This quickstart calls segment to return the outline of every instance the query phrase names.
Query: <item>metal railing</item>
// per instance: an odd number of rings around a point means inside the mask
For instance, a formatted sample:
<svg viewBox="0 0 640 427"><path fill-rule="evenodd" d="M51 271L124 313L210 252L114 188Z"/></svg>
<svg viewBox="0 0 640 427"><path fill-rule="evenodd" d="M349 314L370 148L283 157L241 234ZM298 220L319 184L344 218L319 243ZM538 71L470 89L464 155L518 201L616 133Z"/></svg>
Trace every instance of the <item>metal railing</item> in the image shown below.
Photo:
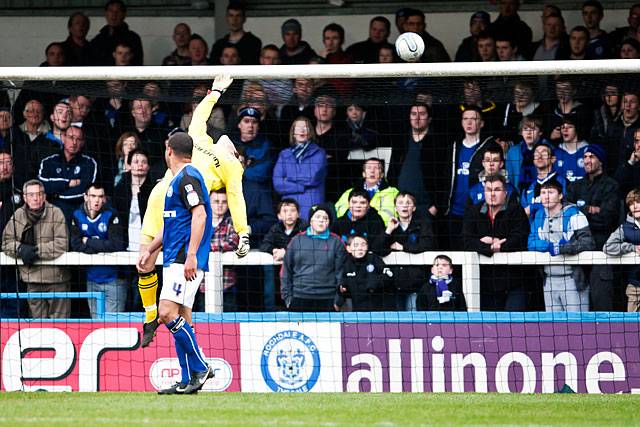
<svg viewBox="0 0 640 427"><path fill-rule="evenodd" d="M597 265L601 264L614 265L632 265L640 263L640 255L633 253L622 256L610 256L598 251L589 251L569 256L551 256L545 253L529 252L497 253L490 257L471 252L455 252L431 251L418 254L394 252L383 259L389 265L410 265L431 266L436 255L443 254L449 255L455 265L462 265L462 278L463 290L469 311L480 311L480 265L525 265L529 266L564 265ZM274 262L272 255L257 251L252 251L246 257L239 259L233 252L221 253L212 251L209 262L209 271L205 276L205 311L211 313L221 313L223 305L223 266L279 265L279 262ZM69 252L54 260L38 261L39 264L78 266L112 265L133 266L137 259L137 252L120 252L89 255L75 252ZM22 265L21 261L0 253L0 266ZM156 265L162 265L162 254L159 255ZM29 294L23 293L22 297L29 298ZM69 298L77 298L82 296L65 296ZM7 294L15 296L15 292ZM78 295L78 292L68 294ZM3 299L5 294L0 294Z"/></svg>

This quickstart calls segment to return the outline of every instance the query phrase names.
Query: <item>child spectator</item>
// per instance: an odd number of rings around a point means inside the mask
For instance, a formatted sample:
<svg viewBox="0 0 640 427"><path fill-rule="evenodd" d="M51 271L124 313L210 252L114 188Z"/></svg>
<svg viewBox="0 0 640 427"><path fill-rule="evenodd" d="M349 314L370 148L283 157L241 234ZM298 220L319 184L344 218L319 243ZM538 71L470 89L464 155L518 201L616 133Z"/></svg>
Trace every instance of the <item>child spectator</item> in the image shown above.
<svg viewBox="0 0 640 427"><path fill-rule="evenodd" d="M383 249L383 236L385 228L384 221L374 208L371 208L369 195L367 191L363 189L353 189L349 194L348 201L349 207L345 214L340 217L332 227L332 231L339 235L345 243L350 235L359 235L367 237L371 250L377 253L382 253Z"/></svg>
<svg viewBox="0 0 640 427"><path fill-rule="evenodd" d="M211 241L211 252L229 252L234 251L238 248L239 237L233 226L232 218L229 212L226 189L214 190L210 195L212 214L212 220L214 231ZM236 310L236 303L235 293L233 288L236 283L236 273L232 267L223 267L223 312L231 312ZM203 298L197 298L197 311L203 311ZM202 297L204 292L204 282L200 289L199 296Z"/></svg>
<svg viewBox="0 0 640 427"><path fill-rule="evenodd" d="M368 251L367 239L362 236L351 236L348 240L347 250L349 254L344 265L344 275L337 294L335 307L337 311L344 303L346 298L351 298L353 311L378 311L385 310L385 302L384 285L385 277L393 277L393 273L386 266L381 257Z"/></svg>
<svg viewBox="0 0 640 427"><path fill-rule="evenodd" d="M384 234L384 241L385 255L393 251L401 251L411 253L421 253L434 249L434 236L431 221L425 218L421 218L414 214L416 210L416 198L412 193L402 192L395 197L395 208L396 216L391 218ZM424 266L396 266L392 267L396 292L395 310L413 311L417 309L416 303L418 291L422 288L426 271Z"/></svg>
<svg viewBox="0 0 640 427"><path fill-rule="evenodd" d="M306 228L306 224L300 217L300 211L298 203L294 199L286 198L279 202L277 215L279 222L273 225L264 238L260 246L260 251L272 254L274 261L283 261L286 252L286 248L294 236L301 232Z"/></svg>
<svg viewBox="0 0 640 427"><path fill-rule="evenodd" d="M546 252L554 256L562 254L573 255L584 251L593 250L595 246L586 216L573 204L563 204L563 186L557 181L553 179L547 181L541 185L541 201L544 208L537 210L531 225L527 248L531 251ZM588 311L589 306L588 285L584 272L581 267L564 264L545 266L544 300L547 311Z"/></svg>
<svg viewBox="0 0 640 427"><path fill-rule="evenodd" d="M482 163L483 169L478 175L479 182L472 187L469 192L470 201L472 205L478 205L484 203L485 199L485 182L488 177L498 175L505 177L506 181L506 172L504 169L504 153L501 147L496 144L487 147L484 152L482 158ZM517 202L518 198L518 191L514 186L506 182L505 187L507 194L507 198L509 201L513 200Z"/></svg>
<svg viewBox="0 0 640 427"><path fill-rule="evenodd" d="M288 309L297 312L326 312L333 311L337 289L343 278L343 268L347 253L343 244L339 237L329 231L329 227L331 223L331 206L316 205L311 209L309 221L310 225L304 233L300 233L292 239L286 250L281 271L281 295Z"/></svg>
<svg viewBox="0 0 640 427"><path fill-rule="evenodd" d="M464 295L462 291L462 285L459 279L453 277L453 267L451 258L445 255L439 255L435 257L428 282L424 286L424 291L421 295L419 301L419 309L425 309L431 311L466 311L466 303Z"/></svg>
<svg viewBox="0 0 640 427"><path fill-rule="evenodd" d="M562 141L555 151L557 172L569 182L573 182L583 178L585 174L583 159L583 155L589 144L584 140L578 123L575 117L569 116L564 116L561 128L561 135Z"/></svg>
<svg viewBox="0 0 640 427"><path fill-rule="evenodd" d="M624 222L612 233L603 247L603 251L609 255L618 256L634 252L640 254L640 187L630 191L626 197L625 203L629 211ZM626 294L628 298L627 312L635 312L639 311L640 305L640 266L635 265L631 267L628 277L626 290Z"/></svg>

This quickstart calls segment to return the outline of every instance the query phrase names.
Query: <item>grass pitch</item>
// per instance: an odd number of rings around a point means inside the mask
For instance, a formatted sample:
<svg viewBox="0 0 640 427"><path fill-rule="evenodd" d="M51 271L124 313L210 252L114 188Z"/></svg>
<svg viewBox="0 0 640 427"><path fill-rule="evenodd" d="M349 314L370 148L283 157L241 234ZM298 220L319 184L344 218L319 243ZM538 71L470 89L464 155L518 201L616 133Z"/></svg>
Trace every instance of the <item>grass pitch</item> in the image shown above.
<svg viewBox="0 0 640 427"><path fill-rule="evenodd" d="M635 395L585 395L565 394L543 395L489 394L354 394L345 393L325 394L280 394L202 393L196 396L160 396L150 393L4 393L0 394L0 426L137 426L146 425L175 427L196 425L271 426L344 426L457 425L516 425L631 426L640 424L638 412L640 397Z"/></svg>

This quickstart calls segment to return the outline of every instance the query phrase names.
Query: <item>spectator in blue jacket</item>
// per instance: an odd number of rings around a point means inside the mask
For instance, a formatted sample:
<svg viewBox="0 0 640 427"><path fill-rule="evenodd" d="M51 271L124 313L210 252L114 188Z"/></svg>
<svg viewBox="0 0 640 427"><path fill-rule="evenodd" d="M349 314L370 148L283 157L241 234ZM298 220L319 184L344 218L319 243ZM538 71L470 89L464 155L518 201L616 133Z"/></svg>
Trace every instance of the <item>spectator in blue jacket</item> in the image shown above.
<svg viewBox="0 0 640 427"><path fill-rule="evenodd" d="M566 180L554 170L554 166L556 159L554 150L552 146L545 142L539 142L534 149L533 160L536 170L537 176L527 189L521 193L521 204L529 218L534 218L536 211L542 207L540 200L540 190L542 185L549 181L556 181L560 183L565 194L566 190Z"/></svg>
<svg viewBox="0 0 640 427"><path fill-rule="evenodd" d="M541 185L541 201L544 208L538 209L532 222L528 242L528 250L548 253L553 256L560 255L572 255L585 251L594 250L595 245L586 216L574 204L563 204L563 187L557 180L549 180ZM545 266L544 300L547 311L589 311L589 293L587 280L581 267L564 264Z"/></svg>
<svg viewBox="0 0 640 427"><path fill-rule="evenodd" d="M281 151L273 171L273 185L275 190L283 199L290 198L295 200L300 205L300 217L304 218L308 217L309 210L314 205L323 203L325 199L325 182L327 171L326 151L315 143L315 132L311 120L301 115L292 122L289 134L290 147Z"/></svg>
<svg viewBox="0 0 640 427"><path fill-rule="evenodd" d="M539 142L548 142L543 138L542 133L543 122L541 118L536 116L525 116L520 123L520 134L522 138L520 142L509 149L506 158L506 171L509 182L517 188L519 192L523 192L535 181L537 173L534 163L534 149Z"/></svg>
<svg viewBox="0 0 640 427"><path fill-rule="evenodd" d="M96 161L92 157L81 154L84 144L84 135L82 129L71 125L62 136L63 146L62 152L46 157L41 161L38 176L39 180L43 183L48 199L62 210L69 226L74 211L83 203L85 192L95 180L97 169Z"/></svg>
<svg viewBox="0 0 640 427"><path fill-rule="evenodd" d="M84 194L84 204L74 212L72 221L71 238L71 250L89 254L121 251L125 249L122 226L115 211L105 206L107 199L104 188L97 184L91 184ZM87 292L104 292L105 298L105 311L110 312L122 312L125 308L127 289L124 283L118 280L118 268L114 266L92 266L87 268ZM96 319L96 299L89 299L89 306L92 318Z"/></svg>

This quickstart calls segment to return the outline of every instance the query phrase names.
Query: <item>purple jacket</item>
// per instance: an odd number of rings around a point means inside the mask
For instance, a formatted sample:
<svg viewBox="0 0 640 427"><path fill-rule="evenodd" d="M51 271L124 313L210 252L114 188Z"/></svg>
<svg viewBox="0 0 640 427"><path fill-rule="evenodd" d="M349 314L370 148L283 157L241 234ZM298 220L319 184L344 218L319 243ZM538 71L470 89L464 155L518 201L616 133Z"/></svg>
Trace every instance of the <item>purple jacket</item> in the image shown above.
<svg viewBox="0 0 640 427"><path fill-rule="evenodd" d="M324 149L311 142L298 161L295 157L291 148L284 149L280 153L273 172L273 183L275 191L283 198L293 198L300 204L300 217L306 219L311 207L316 204L323 203L325 198L325 182L327 171L326 153Z"/></svg>

